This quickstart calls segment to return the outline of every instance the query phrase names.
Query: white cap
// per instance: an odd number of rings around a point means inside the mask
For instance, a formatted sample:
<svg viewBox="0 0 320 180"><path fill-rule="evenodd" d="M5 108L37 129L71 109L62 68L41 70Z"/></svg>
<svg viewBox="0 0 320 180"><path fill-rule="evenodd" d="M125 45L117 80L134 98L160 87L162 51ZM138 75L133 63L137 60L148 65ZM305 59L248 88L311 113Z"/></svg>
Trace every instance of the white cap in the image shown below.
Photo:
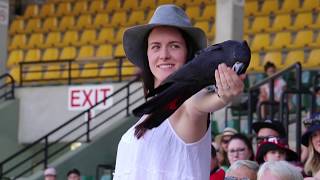
<svg viewBox="0 0 320 180"><path fill-rule="evenodd" d="M56 172L55 168L47 168L44 172L44 176L51 176L49 175L53 176L56 176Z"/></svg>

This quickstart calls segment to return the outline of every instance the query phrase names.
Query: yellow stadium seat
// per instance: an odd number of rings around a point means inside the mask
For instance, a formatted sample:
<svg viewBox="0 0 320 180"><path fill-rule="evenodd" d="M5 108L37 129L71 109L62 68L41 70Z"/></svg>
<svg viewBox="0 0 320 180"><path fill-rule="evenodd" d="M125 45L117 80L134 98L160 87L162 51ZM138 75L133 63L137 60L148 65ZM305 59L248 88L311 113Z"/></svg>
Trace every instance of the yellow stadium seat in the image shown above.
<svg viewBox="0 0 320 180"><path fill-rule="evenodd" d="M263 1L262 8L261 7L261 12L259 12L259 14L264 15L269 15L271 13L275 13L279 11L279 5L278 0L265 0L267 1Z"/></svg>
<svg viewBox="0 0 320 180"><path fill-rule="evenodd" d="M16 34L18 35L14 35L9 46L9 50L17 49L19 48L21 49L26 48L27 42L27 38L25 34Z"/></svg>
<svg viewBox="0 0 320 180"><path fill-rule="evenodd" d="M58 43L58 47L61 47L73 45L73 46L77 45L79 37L78 32L76 31L71 30L71 31L64 32L66 33L64 35L62 41L59 45Z"/></svg>
<svg viewBox="0 0 320 180"><path fill-rule="evenodd" d="M117 46L116 44L114 55L116 57L124 57L125 55L124 49L123 48L123 44L118 44Z"/></svg>
<svg viewBox="0 0 320 180"><path fill-rule="evenodd" d="M41 48L45 46L43 46L44 44L44 35L41 33L33 33L35 34L31 34L28 41L27 46L27 48L31 49L32 48Z"/></svg>
<svg viewBox="0 0 320 180"><path fill-rule="evenodd" d="M24 20L20 19L14 19L11 24L10 26L9 33L11 35L21 33L23 33L25 29L24 30L25 23L24 25Z"/></svg>
<svg viewBox="0 0 320 180"><path fill-rule="evenodd" d="M300 1L298 0L284 0L284 1L281 7L279 12L282 13L295 13L300 7Z"/></svg>
<svg viewBox="0 0 320 180"><path fill-rule="evenodd" d="M212 42L214 40L216 28L214 23L209 30L209 31L207 35L209 41Z"/></svg>
<svg viewBox="0 0 320 180"><path fill-rule="evenodd" d="M111 25L115 27L121 25L119 26L123 26L126 25L127 21L127 15L125 11L121 11L119 12L115 12L113 16L112 17L111 21Z"/></svg>
<svg viewBox="0 0 320 180"><path fill-rule="evenodd" d="M90 1L77 1L72 5L74 6L72 12L72 14L77 15L79 15L88 11L88 2Z"/></svg>
<svg viewBox="0 0 320 180"><path fill-rule="evenodd" d="M8 59L6 64L8 68L12 68L10 67L17 65L21 62L23 61L24 55L24 54L23 50L12 50L14 51L10 51L9 54Z"/></svg>
<svg viewBox="0 0 320 180"><path fill-rule="evenodd" d="M141 8L139 9L155 9L156 5L155 0L141 0L140 3L139 7Z"/></svg>
<svg viewBox="0 0 320 180"><path fill-rule="evenodd" d="M70 69L71 67L71 75L70 73L71 77L70 77L71 79L75 78L78 78L80 75L80 68L79 64L75 63L72 63ZM66 66L62 69L62 76L60 77L67 79L69 78L69 72L69 68L70 67Z"/></svg>
<svg viewBox="0 0 320 180"><path fill-rule="evenodd" d="M76 59L79 60L87 60L91 59L95 56L94 52L95 54L95 50L94 46L90 45L86 45L81 47L80 48L78 55Z"/></svg>
<svg viewBox="0 0 320 180"><path fill-rule="evenodd" d="M122 42L123 34L126 28L122 27L120 28L119 28L116 34L115 41L112 43L118 43Z"/></svg>
<svg viewBox="0 0 320 180"><path fill-rule="evenodd" d="M138 1L139 3L139 1L128 0L124 0L122 8L123 9L127 11L128 10L137 10L139 7Z"/></svg>
<svg viewBox="0 0 320 180"><path fill-rule="evenodd" d="M111 44L104 44L99 46L98 46L96 54L96 58L101 59L110 59L113 55L113 48Z"/></svg>
<svg viewBox="0 0 320 180"><path fill-rule="evenodd" d="M90 78L88 77L93 78L98 77L99 73L99 64L97 63L86 63L85 65L84 63L83 70L81 72L80 78L81 77Z"/></svg>
<svg viewBox="0 0 320 180"><path fill-rule="evenodd" d="M274 63L277 68L282 69L284 66L282 62L282 55L280 51L274 51L272 52L267 52L265 56L264 55L264 59L263 62L267 62L268 61Z"/></svg>
<svg viewBox="0 0 320 180"><path fill-rule="evenodd" d="M288 66L294 63L299 62L302 64L304 64L305 59L304 58L304 50L292 50L294 51L289 51L284 62L285 66Z"/></svg>
<svg viewBox="0 0 320 180"><path fill-rule="evenodd" d="M128 60L127 59L123 61L121 71L121 75L124 77L121 79L130 79L125 77L135 76L137 74L137 70L135 66Z"/></svg>
<svg viewBox="0 0 320 180"><path fill-rule="evenodd" d="M108 0L105 8L106 11L109 12L115 11L121 8L121 2L118 0Z"/></svg>
<svg viewBox="0 0 320 180"><path fill-rule="evenodd" d="M19 66L11 68L9 74L12 76L16 83L19 83L20 81L20 67Z"/></svg>
<svg viewBox="0 0 320 180"><path fill-rule="evenodd" d="M49 18L45 18L42 28L42 31L45 32L56 31L58 28L58 21L57 17L47 17Z"/></svg>
<svg viewBox="0 0 320 180"><path fill-rule="evenodd" d="M33 19L29 19L26 25L25 30L24 32L29 33L41 32L41 19L37 18Z"/></svg>
<svg viewBox="0 0 320 180"><path fill-rule="evenodd" d="M127 25L131 26L132 25L142 24L146 23L144 11L142 10L136 10L138 11L133 11L129 17L127 24Z"/></svg>
<svg viewBox="0 0 320 180"><path fill-rule="evenodd" d="M62 2L58 4L57 10L55 14L55 15L60 16L67 16L72 14L71 3L69 2Z"/></svg>
<svg viewBox="0 0 320 180"><path fill-rule="evenodd" d="M298 14L293 24L293 26L289 29L296 30L297 30L309 28L310 24L311 26L313 21L312 18L313 20L311 11L306 13L302 13Z"/></svg>
<svg viewBox="0 0 320 180"><path fill-rule="evenodd" d="M270 40L269 33L262 33L260 34L256 34L254 37L250 46L252 51L256 51L263 50L269 47L270 43Z"/></svg>
<svg viewBox="0 0 320 180"><path fill-rule="evenodd" d="M185 11L189 18L192 18L190 19L195 20L199 18L200 16L200 7L198 6L188 6Z"/></svg>
<svg viewBox="0 0 320 180"><path fill-rule="evenodd" d="M39 49L30 49L26 51L26 54L24 60L25 62L36 61L40 61L41 59L41 50Z"/></svg>
<svg viewBox="0 0 320 180"><path fill-rule="evenodd" d="M252 53L251 56L251 60L248 68L248 72L261 72L263 71L263 67L260 62L260 57L259 53Z"/></svg>
<svg viewBox="0 0 320 180"><path fill-rule="evenodd" d="M61 52L59 59L62 60L74 60L76 58L77 52L76 48L72 46L67 46L69 47L64 47Z"/></svg>
<svg viewBox="0 0 320 180"><path fill-rule="evenodd" d="M58 27L60 31L64 31L74 29L75 25L75 17L73 16L66 16L62 17L61 21L60 19L59 27Z"/></svg>
<svg viewBox="0 0 320 180"><path fill-rule="evenodd" d="M287 48L292 42L292 40L291 33L287 31L282 32L276 33L272 43L271 42L271 46L268 48L266 49L273 50L279 50L283 48Z"/></svg>
<svg viewBox="0 0 320 180"><path fill-rule="evenodd" d="M34 79L34 81L42 79L42 77L44 70L42 66L43 65L35 64L37 65L28 66L28 68L27 72L24 76L24 80L33 81Z"/></svg>
<svg viewBox="0 0 320 180"><path fill-rule="evenodd" d="M118 66L118 61L112 60L111 60L107 61L107 62L103 64L102 69L101 68L99 76L104 77L108 79L113 79L117 78L119 74L118 69L119 69Z"/></svg>
<svg viewBox="0 0 320 180"><path fill-rule="evenodd" d="M320 59L319 61L320 53L320 49L313 49L310 53L306 63L305 62L305 66L303 67L312 68L319 68L320 66Z"/></svg>
<svg viewBox="0 0 320 180"><path fill-rule="evenodd" d="M276 16L275 15L275 19L270 29L270 31L274 31L272 32L278 31L282 31L288 29L290 26L291 28L291 16L288 14L280 14Z"/></svg>
<svg viewBox="0 0 320 180"><path fill-rule="evenodd" d="M257 16L259 17L255 17L251 28L249 28L249 33L254 33L265 32L269 31L270 27L270 23L269 16Z"/></svg>
<svg viewBox="0 0 320 180"><path fill-rule="evenodd" d="M100 13L104 11L104 7L105 5L103 0L96 0L92 1L89 8L89 12L93 14Z"/></svg>
<svg viewBox="0 0 320 180"><path fill-rule="evenodd" d="M199 5L203 3L203 4L208 5L209 4L213 4L217 1L215 0L193 0L192 3L195 4Z"/></svg>
<svg viewBox="0 0 320 180"><path fill-rule="evenodd" d="M43 55L42 60L45 61L51 61L58 60L59 56L59 49L57 48L47 48L49 49L45 49Z"/></svg>
<svg viewBox="0 0 320 180"><path fill-rule="evenodd" d="M306 11L304 12L313 11L319 10L320 2L317 0L304 0L300 11Z"/></svg>
<svg viewBox="0 0 320 180"><path fill-rule="evenodd" d="M87 29L92 28L92 16L89 14L84 14L86 15L81 15L78 19L76 25L76 29L81 30L87 28Z"/></svg>
<svg viewBox="0 0 320 180"><path fill-rule="evenodd" d="M244 12L245 16L254 16L258 14L258 1L245 1L244 8Z"/></svg>
<svg viewBox="0 0 320 180"><path fill-rule="evenodd" d="M199 20L213 20L216 15L216 6L212 4L207 5L205 6L202 14L198 19Z"/></svg>
<svg viewBox="0 0 320 180"><path fill-rule="evenodd" d="M77 45L81 45L92 44L96 43L96 30L94 29L87 29L86 31L85 29L81 35L80 40L77 44Z"/></svg>
<svg viewBox="0 0 320 180"><path fill-rule="evenodd" d="M93 23L93 27L96 28L108 27L110 26L109 21L109 14L107 13L99 13L101 14L97 14L95 18Z"/></svg>
<svg viewBox="0 0 320 180"><path fill-rule="evenodd" d="M102 44L114 42L114 38L115 34L114 33L114 29L112 28L103 28L99 33L97 40L93 43L96 44Z"/></svg>
<svg viewBox="0 0 320 180"><path fill-rule="evenodd" d="M181 7L185 7L188 3L188 6L190 2L188 2L184 0L175 0L175 4Z"/></svg>
<svg viewBox="0 0 320 180"><path fill-rule="evenodd" d="M43 79L49 80L58 79L61 77L61 68L60 64L51 64L51 63L47 65L47 68L43 75Z"/></svg>
<svg viewBox="0 0 320 180"><path fill-rule="evenodd" d="M24 14L24 18L33 18L38 16L39 14L39 5L35 4L31 4L27 6L25 11Z"/></svg>
<svg viewBox="0 0 320 180"><path fill-rule="evenodd" d="M41 8L40 11L40 15L41 17L45 17L54 16L55 14L55 4L51 3L44 3Z"/></svg>
<svg viewBox="0 0 320 180"><path fill-rule="evenodd" d="M310 45L313 41L313 31L309 30L302 30L304 31L299 31L296 36L292 44L289 45L290 48L298 48L309 47Z"/></svg>
<svg viewBox="0 0 320 180"><path fill-rule="evenodd" d="M58 46L61 42L61 33L59 32L50 32L47 36L47 38L46 38L44 46L45 48Z"/></svg>
<svg viewBox="0 0 320 180"><path fill-rule="evenodd" d="M173 4L174 2L174 0L158 0L157 3L157 5L168 4Z"/></svg>
<svg viewBox="0 0 320 180"><path fill-rule="evenodd" d="M243 19L243 26L244 34L248 34L249 30L250 24L249 18L245 17Z"/></svg>

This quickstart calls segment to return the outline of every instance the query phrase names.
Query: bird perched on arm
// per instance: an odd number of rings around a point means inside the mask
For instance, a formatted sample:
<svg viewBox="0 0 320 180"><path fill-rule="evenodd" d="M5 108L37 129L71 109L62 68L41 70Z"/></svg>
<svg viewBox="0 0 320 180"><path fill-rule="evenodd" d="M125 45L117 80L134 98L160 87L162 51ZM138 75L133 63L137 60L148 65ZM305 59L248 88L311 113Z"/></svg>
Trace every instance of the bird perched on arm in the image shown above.
<svg viewBox="0 0 320 180"><path fill-rule="evenodd" d="M212 45L198 52L193 59L178 70L169 76L156 88L148 94L148 97L152 97L152 98L140 106L133 110L133 114L137 116L141 116L145 114L149 114L145 121L137 126L143 126L144 128L151 129L158 126L171 115L188 99L197 92L210 85L215 85L217 81L213 77L215 71L220 63L225 63L228 67L232 67L235 72L240 75L244 73L249 65L251 56L250 48L245 41L242 42L230 40L218 44Z"/></svg>

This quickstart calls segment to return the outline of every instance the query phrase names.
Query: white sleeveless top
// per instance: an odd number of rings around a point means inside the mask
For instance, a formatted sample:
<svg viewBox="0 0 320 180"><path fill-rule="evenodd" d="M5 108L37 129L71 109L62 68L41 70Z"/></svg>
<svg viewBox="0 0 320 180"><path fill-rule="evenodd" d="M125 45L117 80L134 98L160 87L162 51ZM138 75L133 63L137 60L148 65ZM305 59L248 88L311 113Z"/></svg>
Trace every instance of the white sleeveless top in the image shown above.
<svg viewBox="0 0 320 180"><path fill-rule="evenodd" d="M114 177L114 180L208 180L210 172L211 146L211 134L210 125L205 135L198 142L186 144L176 133L167 118L159 127L149 130L138 140L134 135L135 126L131 127L122 137L118 146L116 166Z"/></svg>

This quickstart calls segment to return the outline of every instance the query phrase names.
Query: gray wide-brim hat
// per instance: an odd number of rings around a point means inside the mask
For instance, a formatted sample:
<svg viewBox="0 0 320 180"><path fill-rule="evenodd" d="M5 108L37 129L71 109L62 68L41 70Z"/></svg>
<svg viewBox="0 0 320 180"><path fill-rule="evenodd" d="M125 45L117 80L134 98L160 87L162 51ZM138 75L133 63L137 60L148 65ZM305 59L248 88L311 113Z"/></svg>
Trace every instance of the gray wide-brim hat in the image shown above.
<svg viewBox="0 0 320 180"><path fill-rule="evenodd" d="M125 30L123 37L123 45L125 53L128 59L134 64L139 67L143 69L146 59L146 43L147 37L146 37L153 28L159 26L168 26L175 27L183 31L187 34L193 39L195 50L199 50L207 47L207 39L205 34L203 30L197 27L193 27L191 21L183 10L179 7L175 5L171 4L162 5L157 8L154 13L148 24L143 25L139 25L131 27Z"/></svg>

